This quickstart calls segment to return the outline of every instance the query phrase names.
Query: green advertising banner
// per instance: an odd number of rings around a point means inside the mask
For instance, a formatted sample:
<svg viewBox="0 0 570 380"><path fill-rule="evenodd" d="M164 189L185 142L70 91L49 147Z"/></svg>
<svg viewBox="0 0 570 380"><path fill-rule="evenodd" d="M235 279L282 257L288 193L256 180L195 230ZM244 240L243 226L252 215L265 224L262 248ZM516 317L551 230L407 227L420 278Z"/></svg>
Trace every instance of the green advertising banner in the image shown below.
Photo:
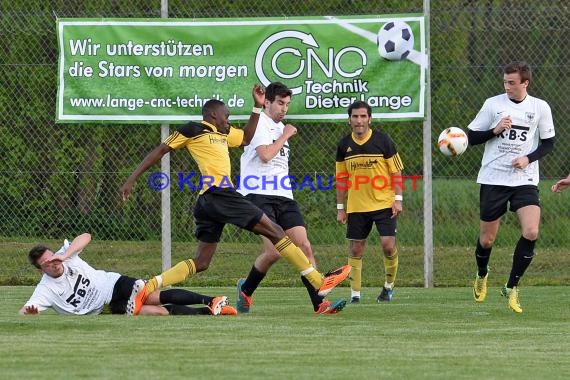
<svg viewBox="0 0 570 380"><path fill-rule="evenodd" d="M216 98L228 104L232 120L248 120L252 108L251 89L256 82L266 85L273 81L283 82L293 90L294 96L288 112L288 119L307 120L335 120L347 118L346 109L354 100L366 100L373 108L373 118L388 119L423 118L426 75L425 18L414 14L342 17L227 19L190 20L180 19L102 19L58 19L57 24L59 49L57 122L114 122L129 123L156 122L181 123L190 120L201 120L201 107L207 99Z"/></svg>

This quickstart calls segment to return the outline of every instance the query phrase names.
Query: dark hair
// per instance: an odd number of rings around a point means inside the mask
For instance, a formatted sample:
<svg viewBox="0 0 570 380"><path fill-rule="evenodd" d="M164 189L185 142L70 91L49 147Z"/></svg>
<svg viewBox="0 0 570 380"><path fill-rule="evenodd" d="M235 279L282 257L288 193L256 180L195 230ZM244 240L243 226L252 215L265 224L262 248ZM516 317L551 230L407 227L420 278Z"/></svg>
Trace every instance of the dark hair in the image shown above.
<svg viewBox="0 0 570 380"><path fill-rule="evenodd" d="M265 92L265 99L271 102L275 101L277 95L283 98L292 96L292 91L287 86L280 82L272 82L266 87Z"/></svg>
<svg viewBox="0 0 570 380"><path fill-rule="evenodd" d="M43 245L36 245L29 251L28 256L28 260L30 264L41 270L41 266L37 263L38 260L49 248Z"/></svg>
<svg viewBox="0 0 570 380"><path fill-rule="evenodd" d="M532 78L532 74L530 65L524 61L514 61L504 66L503 71L504 74L509 74L518 73L521 79L521 83L526 81L530 82Z"/></svg>
<svg viewBox="0 0 570 380"><path fill-rule="evenodd" d="M372 108L371 107L367 102L363 101L354 101L348 108L348 116L350 117L352 116L352 112L354 109L358 109L365 108L367 109L368 116L371 117L372 112Z"/></svg>
<svg viewBox="0 0 570 380"><path fill-rule="evenodd" d="M225 106L225 103L217 99L210 99L203 105L202 110L202 117L204 118L209 117L211 113L216 111L216 109L222 106Z"/></svg>

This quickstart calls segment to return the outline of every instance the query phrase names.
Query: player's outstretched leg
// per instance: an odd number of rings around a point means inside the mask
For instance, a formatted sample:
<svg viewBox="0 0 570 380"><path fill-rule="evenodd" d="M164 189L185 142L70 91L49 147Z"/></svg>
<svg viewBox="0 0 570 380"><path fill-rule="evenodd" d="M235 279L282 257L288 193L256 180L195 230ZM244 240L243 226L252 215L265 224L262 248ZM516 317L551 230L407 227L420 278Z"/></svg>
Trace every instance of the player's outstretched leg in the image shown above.
<svg viewBox="0 0 570 380"><path fill-rule="evenodd" d="M319 289L318 295L324 297L335 287L348 277L350 273L351 269L351 265L345 265L341 267L328 273L324 275L323 283Z"/></svg>

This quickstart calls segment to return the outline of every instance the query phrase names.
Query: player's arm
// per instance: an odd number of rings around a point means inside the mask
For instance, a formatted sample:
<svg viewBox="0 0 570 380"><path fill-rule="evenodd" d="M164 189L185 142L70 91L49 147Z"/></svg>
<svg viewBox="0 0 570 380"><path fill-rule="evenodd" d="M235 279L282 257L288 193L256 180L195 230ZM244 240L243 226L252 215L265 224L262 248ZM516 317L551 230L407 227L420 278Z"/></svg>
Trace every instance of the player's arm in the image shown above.
<svg viewBox="0 0 570 380"><path fill-rule="evenodd" d="M482 144L495 137L496 137L496 134L495 134L493 129L485 131L474 131L470 129L467 130L468 141L469 145L473 146L476 145Z"/></svg>
<svg viewBox="0 0 570 380"><path fill-rule="evenodd" d="M527 155L530 164L531 163L540 159L553 151L554 147L554 124L550 107L546 102L541 102L542 107L541 112L542 117L539 122L538 131L539 131L540 143L536 150Z"/></svg>
<svg viewBox="0 0 570 380"><path fill-rule="evenodd" d="M265 101L265 90L263 86L257 84L253 86L252 94L254 101L254 106L255 110L253 110L247 123L243 130L244 134L242 142L242 146L248 145L254 137L260 115L260 110L263 106Z"/></svg>
<svg viewBox="0 0 570 380"><path fill-rule="evenodd" d="M347 191L350 187L350 181L349 179L350 175L347 170L345 161L341 151L340 146L337 150L337 158L335 170L336 188L336 194L337 222L342 224L346 224L347 220L346 206L345 204Z"/></svg>
<svg viewBox="0 0 570 380"><path fill-rule="evenodd" d="M392 206L392 218L397 216L402 212L403 208L403 186L398 185L394 185L395 194L395 198L394 202ZM392 179L397 179L398 182L402 180L403 178L401 171L396 172L392 174Z"/></svg>
<svg viewBox="0 0 570 380"><path fill-rule="evenodd" d="M481 131L468 128L467 133L469 145L476 145L484 143L500 134L505 130L511 128L512 120L510 116L505 117L501 118L494 128L487 130Z"/></svg>
<svg viewBox="0 0 570 380"><path fill-rule="evenodd" d="M341 223L342 224L346 224L347 220L347 216L345 203L346 195L346 190L343 188L339 188L337 184L336 192L337 204L337 222Z"/></svg>
<svg viewBox="0 0 570 380"><path fill-rule="evenodd" d="M539 145L536 150L525 156L519 157L512 160L512 165L516 168L523 169L527 167L531 163L538 160L548 154L553 150L554 144L554 136L552 138L541 140Z"/></svg>
<svg viewBox="0 0 570 380"><path fill-rule="evenodd" d="M296 134L298 130L294 126L290 124L286 124L284 128L283 133L280 137L271 144L265 145L261 145L256 148L256 152L262 161L266 163L272 160L281 150L284 146L288 139Z"/></svg>
<svg viewBox="0 0 570 380"><path fill-rule="evenodd" d="M516 158L513 162L513 165L516 167L524 168L529 164L540 159L548 154L553 151L554 145L554 136L552 138L541 140L539 145L536 150L525 156Z"/></svg>
<svg viewBox="0 0 570 380"><path fill-rule="evenodd" d="M157 162L166 154L174 150L169 146L163 143L162 143L150 152L143 160L129 177L119 190L122 197L123 201L127 200L131 192L132 188L137 178L149 168Z"/></svg>
<svg viewBox="0 0 570 380"><path fill-rule="evenodd" d="M503 112L496 112L489 104L487 100L472 122L468 125L467 129L468 143L472 146L482 144L502 133L505 130L511 128L512 122L511 116Z"/></svg>
<svg viewBox="0 0 570 380"><path fill-rule="evenodd" d="M91 242L91 235L88 233L83 233L75 238L71 243L63 255L54 255L45 260L45 262L48 262L57 260L62 262L81 251Z"/></svg>
<svg viewBox="0 0 570 380"><path fill-rule="evenodd" d="M515 158L512 163L515 168L524 168L531 163L538 160L552 152L554 148L554 138L555 136L553 119L550 107L546 102L542 101L541 103L540 115L542 115L539 120L538 127L538 132L540 143L534 151L524 156Z"/></svg>

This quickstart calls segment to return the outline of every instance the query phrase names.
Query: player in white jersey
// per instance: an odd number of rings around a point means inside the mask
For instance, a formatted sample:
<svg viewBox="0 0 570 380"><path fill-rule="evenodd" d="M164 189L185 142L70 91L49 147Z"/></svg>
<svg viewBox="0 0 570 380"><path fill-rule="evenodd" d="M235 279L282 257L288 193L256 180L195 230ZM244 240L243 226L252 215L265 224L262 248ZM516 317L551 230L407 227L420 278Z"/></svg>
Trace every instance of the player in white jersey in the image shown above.
<svg viewBox="0 0 570 380"><path fill-rule="evenodd" d="M539 165L538 160L553 150L555 133L551 110L547 102L529 95L527 91L532 78L530 66L525 62L512 62L503 68L503 81L505 93L487 99L475 118L468 126L469 145L486 144L477 181L480 185L480 232L475 252L478 271L474 284L473 293L476 302L483 302L487 293L488 264L493 244L499 229L501 218L506 212L508 205L510 211L516 212L521 226L521 236L514 250L511 272L506 284L501 290L501 294L508 298L508 307L516 313L523 312L518 299L518 283L531 262L534 255L535 243L538 237L540 217L540 206L538 190L539 174Z"/></svg>
<svg viewBox="0 0 570 380"><path fill-rule="evenodd" d="M288 140L298 132L293 125L283 123L293 92L282 83L275 82L268 85L265 91L264 111L260 116L254 136L241 157L239 192L261 209L273 221L282 227L295 245L299 247L314 267L316 267L315 259L307 235L306 226L298 205L293 196L289 173L289 149ZM264 251L257 258L246 279L239 279L237 289L237 311L244 313L249 312L252 301L252 295L273 264L279 260L280 256L272 243L266 238L262 236ZM318 294L305 277L301 276L302 282L306 287L313 305L314 312L318 314L335 314L346 305L346 300L338 300L331 303Z"/></svg>
<svg viewBox="0 0 570 380"><path fill-rule="evenodd" d="M112 314L125 314L129 298L134 296L143 285L144 281L116 273L95 269L78 256L91 240L91 234L85 233L75 238L70 244L66 239L60 250L54 253L43 245L36 246L28 253L29 262L43 273L42 279L35 289L31 297L18 312L23 315L34 315L51 308L58 314L73 315L101 314L105 305L109 305ZM141 315L182 315L205 314L211 315L228 314L237 314L234 308L227 304L227 297L211 297L181 289L171 289L162 291L155 291L147 299L146 304L142 306ZM205 305L195 308L186 305Z"/></svg>

